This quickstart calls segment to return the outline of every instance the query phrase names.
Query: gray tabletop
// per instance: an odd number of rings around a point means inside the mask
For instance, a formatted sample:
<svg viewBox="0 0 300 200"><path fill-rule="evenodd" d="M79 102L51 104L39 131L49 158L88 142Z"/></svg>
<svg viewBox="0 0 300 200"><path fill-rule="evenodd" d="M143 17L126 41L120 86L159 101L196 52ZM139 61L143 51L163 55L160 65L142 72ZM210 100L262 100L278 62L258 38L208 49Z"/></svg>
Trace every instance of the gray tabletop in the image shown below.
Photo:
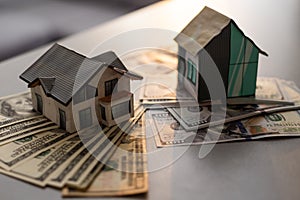
<svg viewBox="0 0 300 200"><path fill-rule="evenodd" d="M213 149L203 160L198 157L200 146L180 147L149 155L148 164L150 169L158 169L149 173L149 190L148 194L123 199L206 199L210 200L219 199L252 199L280 199L298 200L300 196L300 138L283 139L217 144ZM244 32L249 36L263 49L269 53L270 57L260 57L259 76L274 76L294 81L300 86L299 54L300 46L298 37L300 32L300 2L296 0L279 1L275 2L270 0L252 1L225 0L220 1L215 0L199 1L166 1L135 12L108 23L64 39L58 42L85 55L96 53L93 48L119 33L142 28L157 28L170 30L178 32L206 5L218 10L234 19ZM17 57L0 63L0 96L21 92L27 89L25 84L18 79L18 75L38 58L50 45L40 48ZM0 199L6 200L23 199L61 199L60 191L49 188L43 189L36 187L12 178L0 175ZM148 150L157 151L153 138L148 138L147 143ZM159 167L162 160L173 161ZM126 42L117 45L125 46Z"/></svg>

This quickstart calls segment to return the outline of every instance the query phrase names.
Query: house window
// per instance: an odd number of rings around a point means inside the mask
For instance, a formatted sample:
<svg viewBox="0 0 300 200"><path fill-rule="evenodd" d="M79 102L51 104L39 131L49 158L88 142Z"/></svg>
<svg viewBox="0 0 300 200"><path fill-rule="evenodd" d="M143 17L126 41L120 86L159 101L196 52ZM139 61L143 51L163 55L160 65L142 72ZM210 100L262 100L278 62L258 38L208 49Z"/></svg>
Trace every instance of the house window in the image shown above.
<svg viewBox="0 0 300 200"><path fill-rule="evenodd" d="M101 116L102 120L106 120L106 116L105 107L101 105L100 104L100 108Z"/></svg>
<svg viewBox="0 0 300 200"><path fill-rule="evenodd" d="M185 75L185 60L183 58L179 57L178 56L179 61L178 62L178 66L179 78L179 82L182 83L184 79Z"/></svg>
<svg viewBox="0 0 300 200"><path fill-rule="evenodd" d="M85 89L83 88L81 88L76 94L74 97L74 104L76 104L84 101L85 99Z"/></svg>
<svg viewBox="0 0 300 200"><path fill-rule="evenodd" d="M34 94L36 95L37 105L37 111L41 113L42 115L43 113L43 104L42 97L38 94Z"/></svg>
<svg viewBox="0 0 300 200"><path fill-rule="evenodd" d="M64 111L60 109L59 110L59 118L60 122L59 120L60 124L60 128L65 129L66 129L66 115Z"/></svg>
<svg viewBox="0 0 300 200"><path fill-rule="evenodd" d="M115 119L131 113L131 101L128 101L121 103L114 106L112 106L112 119Z"/></svg>
<svg viewBox="0 0 300 200"><path fill-rule="evenodd" d="M190 60L188 60L188 72L187 76L188 80L190 80L195 86L196 84L197 74L196 65Z"/></svg>
<svg viewBox="0 0 300 200"><path fill-rule="evenodd" d="M98 92L97 88L93 87L89 85L87 85L86 88L86 92L85 96L86 94L86 99L90 99L95 97L98 96Z"/></svg>
<svg viewBox="0 0 300 200"><path fill-rule="evenodd" d="M74 99L74 104L77 104L86 100L96 97L98 95L97 92L97 88L90 86L91 85L87 85L83 87L74 95L73 101Z"/></svg>
<svg viewBox="0 0 300 200"><path fill-rule="evenodd" d="M88 127L92 125L92 119L91 108L86 108L88 109L84 109L80 111L79 112L80 128L81 129L83 129Z"/></svg>
<svg viewBox="0 0 300 200"><path fill-rule="evenodd" d="M118 80L117 78L109 81L107 81L105 83L105 96L109 96L110 95L114 92L117 92L117 87L115 87L117 84Z"/></svg>

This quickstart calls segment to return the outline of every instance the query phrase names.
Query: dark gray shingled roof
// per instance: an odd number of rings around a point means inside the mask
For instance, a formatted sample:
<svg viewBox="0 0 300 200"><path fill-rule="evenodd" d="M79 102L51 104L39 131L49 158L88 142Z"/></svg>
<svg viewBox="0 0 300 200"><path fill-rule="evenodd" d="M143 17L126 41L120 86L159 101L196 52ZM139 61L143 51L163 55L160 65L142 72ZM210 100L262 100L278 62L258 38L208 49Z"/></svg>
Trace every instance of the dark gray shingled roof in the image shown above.
<svg viewBox="0 0 300 200"><path fill-rule="evenodd" d="M109 65L120 69L123 70L127 71L127 70L123 63L122 62L117 56L114 52L110 51L109 51L107 52L106 52L97 56L93 57L92 59L102 62L107 63Z"/></svg>
<svg viewBox="0 0 300 200"><path fill-rule="evenodd" d="M74 51L62 46L58 44L54 44L50 49L33 64L24 72L19 77L30 85L29 86L39 80L46 94L54 98L65 105L69 104L72 98L73 93L77 91L100 70L103 66L107 66L106 62L111 63L115 66L111 67L125 72L129 71L126 68L114 53L110 51L100 55L94 58L88 58Z"/></svg>

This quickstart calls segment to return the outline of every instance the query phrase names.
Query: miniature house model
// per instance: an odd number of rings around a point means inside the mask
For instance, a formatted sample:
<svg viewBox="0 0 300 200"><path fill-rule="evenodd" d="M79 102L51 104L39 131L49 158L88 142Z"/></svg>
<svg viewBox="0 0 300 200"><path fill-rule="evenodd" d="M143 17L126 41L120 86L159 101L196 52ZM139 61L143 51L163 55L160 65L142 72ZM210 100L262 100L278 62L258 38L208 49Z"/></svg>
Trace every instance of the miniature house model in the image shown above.
<svg viewBox="0 0 300 200"><path fill-rule="evenodd" d="M263 51L249 38L242 32L234 21L210 8L206 7L182 30L182 32L174 39L178 44L179 50L178 65L179 77L179 83L191 93L196 94L198 101L206 100L210 99L208 89L201 75L201 71L208 67L207 62L207 56L208 54L217 67L222 77L226 92L227 98L232 97L238 97L253 96L255 95L258 61L259 53L267 56L267 54Z"/></svg>
<svg viewBox="0 0 300 200"><path fill-rule="evenodd" d="M142 77L128 71L118 57L112 52L107 52L93 58L88 58L58 44L55 44L19 77L27 83L31 90L33 105L34 109L69 132L73 132L87 128L91 126L95 123L99 123L109 126L115 125L116 121L121 122L127 120L134 115L133 100L133 95L130 91L130 79L141 79Z"/></svg>

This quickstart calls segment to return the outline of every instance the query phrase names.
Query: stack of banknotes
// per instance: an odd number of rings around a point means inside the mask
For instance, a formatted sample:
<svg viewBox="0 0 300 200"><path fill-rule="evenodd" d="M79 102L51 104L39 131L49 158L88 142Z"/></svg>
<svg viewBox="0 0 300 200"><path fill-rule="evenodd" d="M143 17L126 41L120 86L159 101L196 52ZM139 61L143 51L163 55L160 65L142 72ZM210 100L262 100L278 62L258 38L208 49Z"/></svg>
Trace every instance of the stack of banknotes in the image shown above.
<svg viewBox="0 0 300 200"><path fill-rule="evenodd" d="M143 114L145 110L141 107L137 108L135 115L130 121L110 128L103 128L97 127L84 134L84 138L78 133L69 133L61 129L55 124L43 116L38 114L32 110L32 104L29 92L1 98L0 103L0 173L10 176L41 187L49 186L63 190L63 196L73 197L82 196L117 196L138 194L147 192L148 188L147 164L145 136L143 128Z"/></svg>
<svg viewBox="0 0 300 200"><path fill-rule="evenodd" d="M148 189L146 138L149 132L154 133L156 148L167 148L185 145L203 145L213 143L254 140L263 138L294 137L300 136L300 90L294 82L284 80L276 78L257 78L256 98L229 99L225 105L216 103L214 110L212 103L200 104L193 104L193 99L186 91L178 89L177 76L177 56L171 53L151 50L128 55L122 58L127 66L139 66L131 69L142 75L145 79L133 83L132 89L135 95L135 116L128 121L110 128L97 126L88 130L83 134L77 133L69 133L61 129L47 118L33 111L31 97L29 92L0 98L0 173L32 184L41 187L51 187L60 189L64 197L83 197L120 196L146 193Z"/></svg>

